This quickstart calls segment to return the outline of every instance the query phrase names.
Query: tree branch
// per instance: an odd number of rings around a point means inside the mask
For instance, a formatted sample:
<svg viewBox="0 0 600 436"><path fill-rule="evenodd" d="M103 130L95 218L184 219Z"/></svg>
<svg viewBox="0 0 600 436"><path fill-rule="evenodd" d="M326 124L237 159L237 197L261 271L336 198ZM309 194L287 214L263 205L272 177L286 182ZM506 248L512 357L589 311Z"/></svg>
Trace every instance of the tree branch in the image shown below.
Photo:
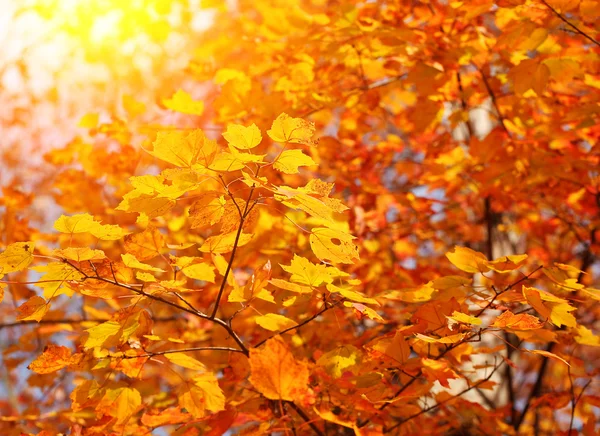
<svg viewBox="0 0 600 436"><path fill-rule="evenodd" d="M303 410L292 401L285 401L285 404L289 405L311 428L317 435L321 436L325 436L325 435L318 427Z"/></svg>
<svg viewBox="0 0 600 436"><path fill-rule="evenodd" d="M302 322L294 326L285 329L261 341L252 348L257 348L269 340L275 337L299 328L307 324L325 312L331 309L344 300L342 298L334 303L327 304L327 301L325 307L318 312L313 315Z"/></svg>
<svg viewBox="0 0 600 436"><path fill-rule="evenodd" d="M219 289L215 303L214 308L209 318L214 319L215 318L219 308L220 301L223 295L227 281L228 276L232 268L233 263L238 246L240 237L242 232L245 221L248 215L252 208L249 209L250 200L251 200L255 187L253 186L250 191L249 197L246 201L245 207L243 213L240 214L240 224L239 224L231 254ZM236 205L237 207L237 203L233 200Z"/></svg>
<svg viewBox="0 0 600 436"><path fill-rule="evenodd" d="M470 386L466 388L460 392L434 405L424 409L402 420L393 426L389 428L384 428L382 433L388 433L394 430L399 427L405 423L422 415L438 408L444 404L457 398L463 395L471 390L476 388L482 384L490 380L494 373L504 364L503 362L499 365L494 367L490 374L485 378Z"/></svg>
<svg viewBox="0 0 600 436"><path fill-rule="evenodd" d="M145 354L131 356L127 355L119 356L113 356L109 354L110 357L116 357L126 359L131 359L143 357L151 357L169 354L175 353L179 353L197 351L222 351L235 352L245 354L242 350L234 348L228 347L193 347L189 348L151 352L148 352Z"/></svg>
<svg viewBox="0 0 600 436"><path fill-rule="evenodd" d="M218 318L212 318L205 314L197 310L190 307L185 307L161 297L153 294L149 294L141 289L136 289L135 287L120 283L117 279L111 264L111 269L114 281L100 276L91 276L87 274L82 270L67 260L63 260L69 265L80 273L83 277L82 281L90 279L102 281L128 290L132 292L146 297L153 300L161 302L170 306L221 326L227 331L232 338L239 346L242 352L247 355L249 354L248 348L245 345L241 339L229 325L224 321Z"/></svg>
<svg viewBox="0 0 600 436"><path fill-rule="evenodd" d="M584 32L569 21L560 13L556 10L544 0L540 1L555 14L559 18L565 23L571 27L574 31L590 41L592 43L600 47L600 42L599 42L586 33Z"/></svg>

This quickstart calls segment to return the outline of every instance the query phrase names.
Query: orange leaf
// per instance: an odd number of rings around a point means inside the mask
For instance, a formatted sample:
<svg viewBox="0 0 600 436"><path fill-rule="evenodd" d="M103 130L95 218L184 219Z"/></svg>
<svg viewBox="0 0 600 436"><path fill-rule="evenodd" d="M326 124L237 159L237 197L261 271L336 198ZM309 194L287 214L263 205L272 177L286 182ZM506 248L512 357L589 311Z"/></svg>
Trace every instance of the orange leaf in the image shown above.
<svg viewBox="0 0 600 436"><path fill-rule="evenodd" d="M308 393L308 384L309 370L306 362L296 360L284 340L277 336L267 341L260 349L250 349L250 359L251 375L249 380L259 392L269 399L278 400L295 401Z"/></svg>
<svg viewBox="0 0 600 436"><path fill-rule="evenodd" d="M514 314L510 311L506 311L497 317L491 327L495 327L510 330L531 330L540 328L544 325L537 317L526 314Z"/></svg>
<svg viewBox="0 0 600 436"><path fill-rule="evenodd" d="M45 348L43 353L27 367L32 371L41 374L48 374L59 370L73 363L71 352L67 347L50 344Z"/></svg>

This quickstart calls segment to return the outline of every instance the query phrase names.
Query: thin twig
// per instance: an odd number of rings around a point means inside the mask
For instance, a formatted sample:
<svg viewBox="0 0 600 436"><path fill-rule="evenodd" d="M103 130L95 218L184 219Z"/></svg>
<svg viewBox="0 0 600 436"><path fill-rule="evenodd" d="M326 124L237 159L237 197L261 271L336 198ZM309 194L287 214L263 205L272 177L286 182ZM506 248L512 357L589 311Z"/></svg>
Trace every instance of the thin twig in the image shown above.
<svg viewBox="0 0 600 436"><path fill-rule="evenodd" d="M494 368L487 377L470 386L466 388L460 392L444 400L439 402L432 406L426 408L402 420L393 426L389 428L384 428L382 432L386 433L390 432L407 422L422 415L438 408L444 404L457 398L463 395L471 390L476 388L482 384L490 380L494 373L505 363L503 362L499 365L494 367Z"/></svg>
<svg viewBox="0 0 600 436"><path fill-rule="evenodd" d="M191 348L187 348L171 350L160 351L152 352L147 352L146 354L134 355L130 355L116 356L108 355L111 357L116 357L126 359L131 359L145 357L151 357L169 354L178 353L197 351L222 351L235 352L245 354L242 350L230 347L193 347Z"/></svg>
<svg viewBox="0 0 600 436"><path fill-rule="evenodd" d="M286 401L285 403L295 410L295 411L311 428L317 435L321 436L325 436L325 435L316 425L304 411L292 401Z"/></svg>
<svg viewBox="0 0 600 436"><path fill-rule="evenodd" d="M242 232L245 221L251 209L249 211L249 206L255 187L253 186L250 191L248 198L246 201L245 207L243 212L240 216L240 221L234 242L234 243L228 264L221 283L214 306L214 308L210 316L210 319L214 319L218 311L220 302L224 292L227 281L228 276L232 268L233 263L238 246L240 237Z"/></svg>
<svg viewBox="0 0 600 436"><path fill-rule="evenodd" d="M325 307L318 312L313 315L302 322L294 326L289 327L261 341L253 347L255 348L259 347L266 342L271 339L277 336L284 334L288 332L299 328L307 324L325 312L331 309L341 302L343 300L338 300L337 302L331 303L326 303Z"/></svg>
<svg viewBox="0 0 600 436"><path fill-rule="evenodd" d="M575 30L575 32L581 35L597 46L600 47L600 42L599 42L586 33L584 32L569 21L560 13L556 10L544 0L540 1L547 7L558 17L565 23Z"/></svg>

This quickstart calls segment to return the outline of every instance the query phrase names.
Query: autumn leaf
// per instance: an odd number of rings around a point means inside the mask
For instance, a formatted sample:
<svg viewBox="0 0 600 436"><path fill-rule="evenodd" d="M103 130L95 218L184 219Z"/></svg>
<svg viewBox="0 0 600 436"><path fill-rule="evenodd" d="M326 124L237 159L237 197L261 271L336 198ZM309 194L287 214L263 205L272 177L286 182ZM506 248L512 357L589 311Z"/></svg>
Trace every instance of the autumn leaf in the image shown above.
<svg viewBox="0 0 600 436"><path fill-rule="evenodd" d="M34 320L39 322L45 315L49 309L49 303L43 298L38 296L34 296L17 308L18 313L17 320L21 321L30 320Z"/></svg>
<svg viewBox="0 0 600 436"><path fill-rule="evenodd" d="M359 259L358 250L353 241L355 237L343 232L328 228L316 228L311 231L309 239L313 252L320 260L335 263L353 264L354 260Z"/></svg>
<svg viewBox="0 0 600 436"><path fill-rule="evenodd" d="M447 316L447 318L455 322L460 323L474 325L479 325L483 324L481 319L461 312L455 311L454 311L451 316Z"/></svg>
<svg viewBox="0 0 600 436"><path fill-rule="evenodd" d="M282 315L271 313L268 314L260 316L258 316L255 319L256 324L257 324L265 329L272 331L280 331L290 327L294 327L297 323L290 319Z"/></svg>
<svg viewBox="0 0 600 436"><path fill-rule="evenodd" d="M187 277L192 279L206 281L206 282L215 283L215 278L214 267L206 263L203 263L192 260L188 263L180 263L182 258L178 258L178 264L181 268L181 272ZM194 258L188 258L191 259L196 259Z"/></svg>
<svg viewBox="0 0 600 436"><path fill-rule="evenodd" d="M410 358L411 349L406 336L401 331L397 331L394 335L375 339L369 347L378 352L381 353L401 365L405 363Z"/></svg>
<svg viewBox="0 0 600 436"><path fill-rule="evenodd" d="M564 363L568 366L572 366L566 360L554 353L544 350L532 350L529 352L536 354L537 354L560 361Z"/></svg>
<svg viewBox="0 0 600 436"><path fill-rule="evenodd" d="M223 196L215 192L208 192L201 194L200 198L193 203L189 210L189 214L191 222L191 227L192 229L205 227L216 224L221 220L225 211L226 202Z"/></svg>
<svg viewBox="0 0 600 436"><path fill-rule="evenodd" d="M527 314L513 314L509 309L495 319L491 326L508 330L515 330L522 331L538 329L543 327L543 323L540 322L539 319L534 316Z"/></svg>
<svg viewBox="0 0 600 436"><path fill-rule="evenodd" d="M280 154L274 162L273 167L277 170L282 172L286 174L294 174L298 173L298 167L303 166L309 166L316 165L312 158L306 155L300 150L285 150Z"/></svg>
<svg viewBox="0 0 600 436"><path fill-rule="evenodd" d="M52 253L54 256L78 262L88 261L95 260L101 260L106 257L105 253L101 250L93 249L86 247L69 247L64 249L55 249Z"/></svg>
<svg viewBox="0 0 600 436"><path fill-rule="evenodd" d="M131 387L120 387L112 389L107 389L104 395L95 409L99 412L115 417L118 424L123 424L130 420L133 414L137 412L142 403L140 392L136 389Z"/></svg>
<svg viewBox="0 0 600 436"><path fill-rule="evenodd" d="M308 392L308 382L309 372L307 363L296 360L286 344L279 336L268 340L260 349L250 349L250 359L251 375L249 380L256 389L267 398L274 400L297 401Z"/></svg>
<svg viewBox="0 0 600 436"><path fill-rule="evenodd" d="M324 369L330 375L335 378L340 378L346 371L350 371L360 363L362 359L362 353L358 348L350 344L341 346L324 354L317 360L316 364Z"/></svg>
<svg viewBox="0 0 600 436"><path fill-rule="evenodd" d="M284 280L278 279L270 279L269 283L278 288L301 294L304 293L312 293L313 289L310 287L289 282Z"/></svg>
<svg viewBox="0 0 600 436"><path fill-rule="evenodd" d="M569 327L574 327L577 325L577 321L571 312L576 310L576 308L569 305L567 301L544 291L531 287L523 287L523 294L528 303L544 318L548 319L555 325L559 327L562 325Z"/></svg>
<svg viewBox="0 0 600 436"><path fill-rule="evenodd" d="M217 412L225 409L225 398L215 376L211 373L205 373L198 376L193 377L191 381L187 381L182 384L178 392L178 402L181 407L186 409L190 414L196 418L201 418L206 415L204 411Z"/></svg>
<svg viewBox="0 0 600 436"><path fill-rule="evenodd" d="M80 215L67 216L63 215L54 223L54 227L57 231L68 234L89 233L102 240L115 240L120 239L127 234L127 233L117 225L104 225L94 220L90 214L78 214Z"/></svg>
<svg viewBox="0 0 600 436"><path fill-rule="evenodd" d="M163 99L162 101L165 107L177 112L194 115L202 115L204 111L204 103L202 102L193 100L191 96L183 90L179 89L170 99Z"/></svg>
<svg viewBox="0 0 600 436"><path fill-rule="evenodd" d="M131 254L141 261L150 259L160 254L161 251L165 244L163 236L157 228L153 226L148 226L143 232L129 235L125 237L124 242L125 250L130 254Z"/></svg>
<svg viewBox="0 0 600 436"><path fill-rule="evenodd" d="M143 271L158 272L164 272L164 270L141 262L135 258L135 256L129 253L126 253L121 255L123 262L127 267Z"/></svg>
<svg viewBox="0 0 600 436"><path fill-rule="evenodd" d="M452 252L446 253L446 256L455 266L463 271L470 273L481 273L489 271L486 258L483 254L470 249L469 248L456 246Z"/></svg>
<svg viewBox="0 0 600 436"><path fill-rule="evenodd" d="M443 387L448 388L450 387L449 380L460 378L449 366L447 362L426 358L421 359L422 365L422 371L424 376L429 380L433 382L438 381Z"/></svg>
<svg viewBox="0 0 600 436"><path fill-rule="evenodd" d="M11 272L20 271L26 268L30 265L33 260L34 243L30 242L18 242L9 245L0 255L0 274L6 274Z"/></svg>
<svg viewBox="0 0 600 436"><path fill-rule="evenodd" d="M214 159L218 149L216 141L208 139L201 129L196 129L188 133L180 131L159 132L156 139L153 144L154 148L150 153L160 159L179 167L186 168L190 168L195 165L203 167L209 167Z"/></svg>
<svg viewBox="0 0 600 436"><path fill-rule="evenodd" d="M173 353L165 354L165 357L171 362L182 367L198 371L204 371L205 367L202 363L188 355L182 352Z"/></svg>
<svg viewBox="0 0 600 436"><path fill-rule="evenodd" d="M327 290L334 294L338 293L344 298L351 301L366 304L379 305L378 301L372 298L364 296L358 292L352 290L347 288L338 287L332 284L327 284L326 286Z"/></svg>
<svg viewBox="0 0 600 436"><path fill-rule="evenodd" d="M229 124L226 131L222 135L232 147L245 150L251 149L259 145L262 140L262 136L258 127L254 123L247 127L241 125Z"/></svg>
<svg viewBox="0 0 600 436"><path fill-rule="evenodd" d="M314 264L305 258L295 254L290 264L291 265L281 265L283 270L291 274L290 281L312 287L317 287L325 283L331 283L336 275L332 274L334 269L321 264ZM340 272L340 276L344 273Z"/></svg>
<svg viewBox="0 0 600 436"><path fill-rule="evenodd" d="M273 141L285 143L286 142L304 144L311 144L312 140L311 139L315 131L315 127L313 123L305 121L299 118L293 118L285 113L281 113L273 123L271 129L266 132Z"/></svg>
<svg viewBox="0 0 600 436"><path fill-rule="evenodd" d="M239 247L245 245L252 239L253 235L249 234L241 233L238 238L236 231L225 234L211 237L206 239L204 243L199 249L202 252L209 253L207 252L219 254L231 252L236 245Z"/></svg>
<svg viewBox="0 0 600 436"><path fill-rule="evenodd" d="M33 267L30 269L39 273L43 273L37 286L43 289L44 298L50 299L59 295L64 294L68 296L72 296L74 291L68 286L69 282L72 281L76 282L84 278L84 276L70 264L63 262L52 262L44 265Z"/></svg>
<svg viewBox="0 0 600 436"><path fill-rule="evenodd" d="M48 374L57 371L78 361L81 356L72 356L71 351L66 347L51 344L46 346L43 353L27 367L28 369L39 374Z"/></svg>

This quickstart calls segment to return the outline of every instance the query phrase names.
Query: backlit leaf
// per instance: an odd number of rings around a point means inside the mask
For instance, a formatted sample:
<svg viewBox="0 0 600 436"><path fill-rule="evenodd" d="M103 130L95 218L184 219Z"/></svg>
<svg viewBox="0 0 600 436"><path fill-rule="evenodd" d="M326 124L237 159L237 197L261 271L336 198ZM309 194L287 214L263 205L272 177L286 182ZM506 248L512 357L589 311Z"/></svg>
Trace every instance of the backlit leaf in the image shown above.
<svg viewBox="0 0 600 436"><path fill-rule="evenodd" d="M244 150L251 149L259 145L262 140L261 132L254 123L247 127L241 125L229 124L226 131L223 136L231 146Z"/></svg>
<svg viewBox="0 0 600 436"><path fill-rule="evenodd" d="M162 101L165 107L177 112L194 115L202 115L204 111L204 103L202 102L193 100L191 96L183 90L179 89L170 99L163 99Z"/></svg>
<svg viewBox="0 0 600 436"><path fill-rule="evenodd" d="M198 165L202 167L206 167L210 166L214 159L218 149L216 141L208 139L201 129L197 129L189 132L177 131L163 132L159 132L156 139L153 143L154 147L151 154L160 159L179 167L186 168L190 168L194 165Z"/></svg>
<svg viewBox="0 0 600 436"><path fill-rule="evenodd" d="M292 143L309 144L313 143L311 139L315 131L315 127L313 123L297 118L293 118L285 113L281 113L273 123L271 129L267 131L268 136L275 141L283 143L288 142Z"/></svg>
<svg viewBox="0 0 600 436"><path fill-rule="evenodd" d="M311 231L309 239L313 253L321 260L326 262L351 264L359 258L357 247L353 243L354 237L346 233L336 230L328 228L316 228Z"/></svg>
<svg viewBox="0 0 600 436"><path fill-rule="evenodd" d="M31 264L33 258L34 244L31 242L18 242L9 245L0 255L0 274L6 274L11 272L20 271L24 269Z"/></svg>
<svg viewBox="0 0 600 436"><path fill-rule="evenodd" d="M316 165L312 158L306 155L300 150L285 150L278 157L274 162L273 167L277 170L282 172L286 174L294 174L298 173L298 167L303 166L309 166Z"/></svg>
<svg viewBox="0 0 600 436"><path fill-rule="evenodd" d="M31 320L40 321L49 310L49 302L38 296L34 296L17 308L19 314L16 319L20 321Z"/></svg>
<svg viewBox="0 0 600 436"><path fill-rule="evenodd" d="M268 340L260 349L250 349L250 359L251 375L249 380L256 389L267 398L273 400L296 401L308 392L308 381L309 373L307 363L295 359L289 348L279 336Z"/></svg>
<svg viewBox="0 0 600 436"><path fill-rule="evenodd" d="M294 327L297 323L290 319L282 315L271 313L255 317L256 324L268 330L273 331L280 331L290 327Z"/></svg>

